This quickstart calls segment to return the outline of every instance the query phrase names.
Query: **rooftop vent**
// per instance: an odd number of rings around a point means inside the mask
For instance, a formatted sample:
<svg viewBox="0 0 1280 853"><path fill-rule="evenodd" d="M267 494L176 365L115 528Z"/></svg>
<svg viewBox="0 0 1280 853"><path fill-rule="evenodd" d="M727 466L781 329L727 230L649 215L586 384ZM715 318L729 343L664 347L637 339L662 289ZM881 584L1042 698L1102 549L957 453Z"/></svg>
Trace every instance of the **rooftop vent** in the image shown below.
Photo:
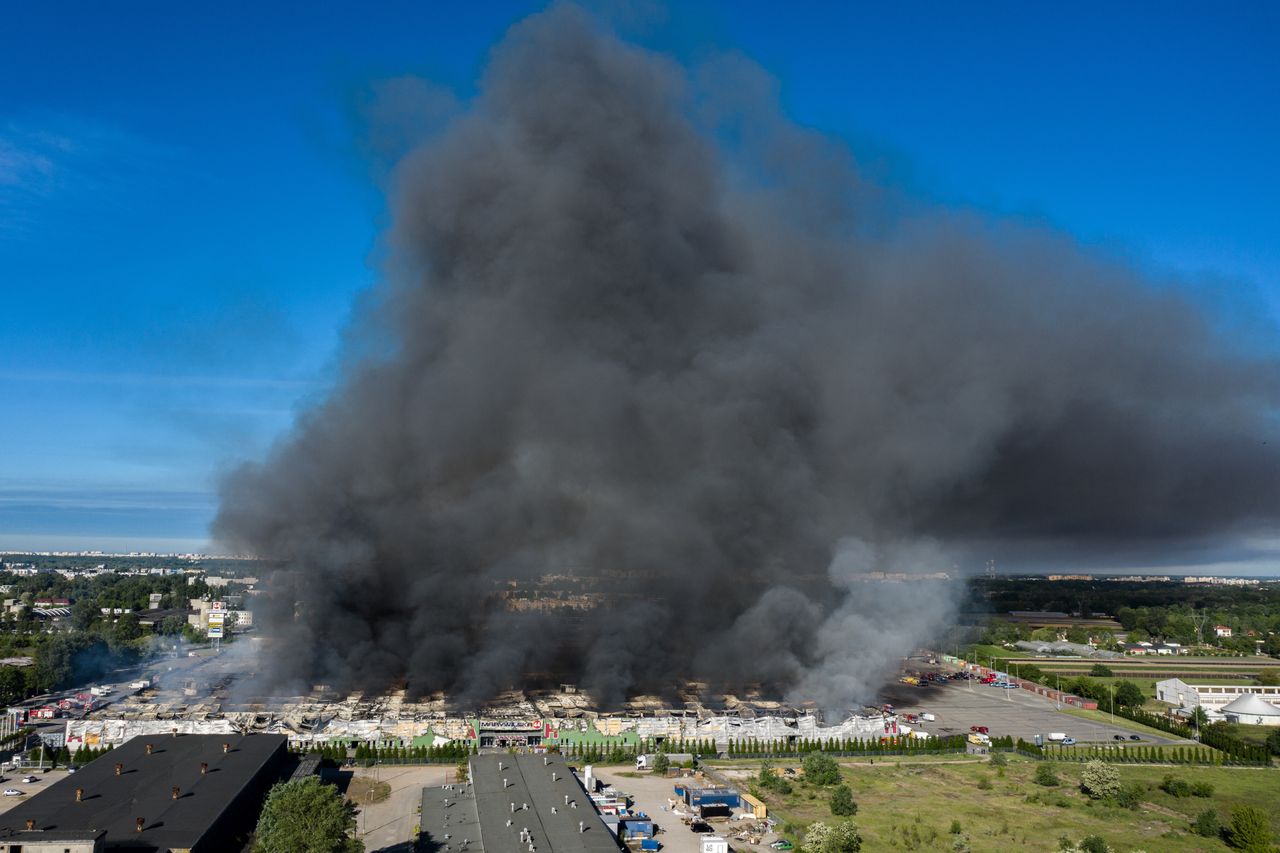
<svg viewBox="0 0 1280 853"><path fill-rule="evenodd" d="M145 824L145 819L142 817L137 817L135 823L135 831L140 833L143 832Z"/></svg>

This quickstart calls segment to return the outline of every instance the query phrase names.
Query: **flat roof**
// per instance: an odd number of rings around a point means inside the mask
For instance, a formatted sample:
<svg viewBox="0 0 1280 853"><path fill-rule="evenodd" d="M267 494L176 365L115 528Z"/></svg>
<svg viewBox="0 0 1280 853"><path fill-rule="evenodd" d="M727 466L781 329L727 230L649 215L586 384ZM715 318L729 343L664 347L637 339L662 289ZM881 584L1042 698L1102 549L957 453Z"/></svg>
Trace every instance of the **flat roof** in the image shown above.
<svg viewBox="0 0 1280 853"><path fill-rule="evenodd" d="M534 853L619 853L619 842L604 824L583 787L559 755L475 755L470 762L470 784L456 787L454 792L439 788L425 790L421 826L429 833L435 850L460 853L462 839L471 839L466 853L529 853L530 837ZM443 802L447 797L451 804L445 809ZM455 800L450 794L463 794Z"/></svg>
<svg viewBox="0 0 1280 853"><path fill-rule="evenodd" d="M287 737L267 734L240 735L221 734L215 735L157 735L136 737L67 776L0 816L0 828L21 832L30 818L36 829L48 832L107 830L107 847L124 842L140 850L194 847L235 800L237 796L285 751ZM144 832L136 832L135 823L140 816L145 819ZM75 789L83 789L82 802L76 802ZM172 787L179 787L179 798L173 800ZM209 765L207 774L200 773L201 762ZM121 775L116 777L115 764L123 764ZM146 744L153 744L153 754L146 754ZM223 743L230 744L229 752L223 752Z"/></svg>

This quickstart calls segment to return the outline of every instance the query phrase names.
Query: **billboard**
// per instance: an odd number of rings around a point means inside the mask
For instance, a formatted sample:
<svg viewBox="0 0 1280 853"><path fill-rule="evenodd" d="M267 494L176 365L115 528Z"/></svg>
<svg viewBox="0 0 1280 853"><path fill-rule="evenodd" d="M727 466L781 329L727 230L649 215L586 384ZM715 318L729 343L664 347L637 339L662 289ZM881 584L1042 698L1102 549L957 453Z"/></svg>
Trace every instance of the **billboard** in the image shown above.
<svg viewBox="0 0 1280 853"><path fill-rule="evenodd" d="M209 638L214 639L222 638L224 635L224 628L225 612L218 610L209 613L208 618L208 629L207 634Z"/></svg>

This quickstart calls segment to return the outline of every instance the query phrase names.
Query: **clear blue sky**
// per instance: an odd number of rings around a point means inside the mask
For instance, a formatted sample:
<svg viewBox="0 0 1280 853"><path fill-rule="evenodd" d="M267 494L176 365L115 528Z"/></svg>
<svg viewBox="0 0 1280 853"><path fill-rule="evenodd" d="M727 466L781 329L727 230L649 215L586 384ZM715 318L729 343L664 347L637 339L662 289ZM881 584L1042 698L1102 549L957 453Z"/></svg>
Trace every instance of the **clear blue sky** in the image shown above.
<svg viewBox="0 0 1280 853"><path fill-rule="evenodd" d="M341 3L118 4L6 3L0 45L0 548L186 549L203 545L219 471L264 449L305 401L323 392L353 297L376 279L370 258L383 207L354 141L353 104L370 81L412 72L469 93L490 47L509 25L541 4ZM688 3L637 30L639 40L691 60L715 50L741 49L779 78L787 111L798 121L844 137L913 189L943 202L1048 222L1156 273L1187 277L1207 292L1249 306L1280 306L1280 6L1265 4L810 4L787 8L764 2Z"/></svg>

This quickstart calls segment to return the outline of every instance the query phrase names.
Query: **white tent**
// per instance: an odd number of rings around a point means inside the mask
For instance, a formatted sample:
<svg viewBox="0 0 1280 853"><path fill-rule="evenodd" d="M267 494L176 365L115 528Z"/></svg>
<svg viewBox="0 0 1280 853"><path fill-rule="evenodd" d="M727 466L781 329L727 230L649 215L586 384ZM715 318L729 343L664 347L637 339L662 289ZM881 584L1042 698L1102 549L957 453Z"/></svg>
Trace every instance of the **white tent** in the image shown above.
<svg viewBox="0 0 1280 853"><path fill-rule="evenodd" d="M1246 694L1241 696L1222 708L1222 714L1230 721L1243 724L1256 725L1280 726L1280 707L1275 706L1252 694Z"/></svg>

